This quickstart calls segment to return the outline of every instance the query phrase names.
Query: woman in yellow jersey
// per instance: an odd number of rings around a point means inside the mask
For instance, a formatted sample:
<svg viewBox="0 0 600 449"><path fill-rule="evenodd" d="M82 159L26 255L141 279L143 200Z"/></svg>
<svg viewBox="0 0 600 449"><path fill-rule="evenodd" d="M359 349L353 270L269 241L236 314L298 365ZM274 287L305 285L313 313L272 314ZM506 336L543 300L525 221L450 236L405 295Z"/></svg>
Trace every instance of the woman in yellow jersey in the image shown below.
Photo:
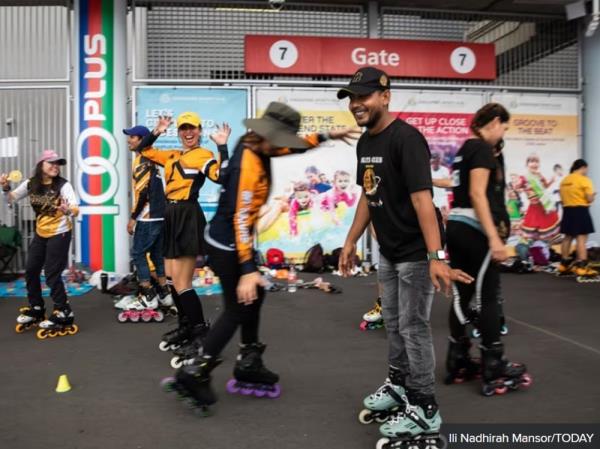
<svg viewBox="0 0 600 449"><path fill-rule="evenodd" d="M182 149L162 150L151 147L159 136L165 132L172 123L171 117L160 117L154 130L142 140L137 150L146 158L155 163L164 167L166 187L165 192L167 202L165 212L164 235L164 253L166 274L172 281L172 296L185 325L176 332L170 334L171 341L167 342L167 346L174 349L186 342L201 341L208 327L204 317L201 303L191 284L197 255L204 254L203 235L206 221L198 200L199 192L207 177L214 182L220 183L220 165L228 159L227 141L232 129L225 123L210 136L217 146L220 160L215 159L212 152L199 146L202 129L201 118L194 112L184 112L178 116L176 124ZM191 347L185 347L186 351L198 351ZM171 363L179 363L177 356Z"/></svg>
<svg viewBox="0 0 600 449"><path fill-rule="evenodd" d="M598 276L598 272L587 266L587 252L586 245L588 234L593 233L594 228L590 214L589 207L596 195L592 182L587 176L588 166L585 160L579 159L573 162L569 175L564 178L560 185L560 195L563 207L563 215L560 230L565 236L561 247L562 258L559 268L559 274L565 274L572 273L578 276L587 277L593 277ZM576 239L576 260L573 265L569 259L572 240Z"/></svg>
<svg viewBox="0 0 600 449"><path fill-rule="evenodd" d="M21 332L35 324L39 324L38 339L77 333L77 326L73 324L74 315L70 307L61 275L68 263L68 253L71 240L72 216L79 214L78 203L72 184L60 176L60 166L66 165L66 159L60 158L54 150L44 150L38 162L33 176L22 183L12 192L6 175L0 176L0 184L9 202L18 201L28 196L36 217L36 230L28 251L25 276L29 303L29 307L21 308L16 331ZM40 276L42 267L45 271L46 283L50 288L55 309L49 319L45 320L45 307L42 295Z"/></svg>

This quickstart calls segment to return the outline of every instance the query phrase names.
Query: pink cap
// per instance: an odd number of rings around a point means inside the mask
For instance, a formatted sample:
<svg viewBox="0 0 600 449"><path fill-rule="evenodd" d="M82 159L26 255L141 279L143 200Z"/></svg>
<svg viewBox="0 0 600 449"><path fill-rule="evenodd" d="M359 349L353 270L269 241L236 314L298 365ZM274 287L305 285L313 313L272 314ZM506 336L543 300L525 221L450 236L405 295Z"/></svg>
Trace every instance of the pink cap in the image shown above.
<svg viewBox="0 0 600 449"><path fill-rule="evenodd" d="M66 165L66 159L59 157L59 156L54 150L48 149L43 151L38 161L38 163L43 161L50 162L58 163L60 165Z"/></svg>

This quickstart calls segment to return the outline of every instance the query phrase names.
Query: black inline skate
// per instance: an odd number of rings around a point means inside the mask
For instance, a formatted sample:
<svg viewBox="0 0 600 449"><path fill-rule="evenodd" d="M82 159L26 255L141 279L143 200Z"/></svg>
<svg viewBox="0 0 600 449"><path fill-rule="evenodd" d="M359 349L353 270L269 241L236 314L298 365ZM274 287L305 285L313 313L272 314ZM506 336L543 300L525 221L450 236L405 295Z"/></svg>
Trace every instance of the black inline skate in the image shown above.
<svg viewBox="0 0 600 449"><path fill-rule="evenodd" d="M234 378L228 381L226 387L227 391L232 394L253 395L257 397L266 397L274 399L280 396L282 387L278 384L279 376L272 372L265 367L262 360L262 356L267 346L259 342L246 345L241 345L239 354L237 358L233 374Z"/></svg>
<svg viewBox="0 0 600 449"><path fill-rule="evenodd" d="M17 318L17 324L15 327L15 331L18 333L22 333L34 326L38 326L40 323L46 319L45 314L45 309L41 306L26 306L19 309L19 314Z"/></svg>
<svg viewBox="0 0 600 449"><path fill-rule="evenodd" d="M172 368L177 369L182 367L182 366L191 364L199 355L202 351L202 346L210 328L210 326L208 322L196 325L190 328L190 333L188 341L177 349L174 350L174 355L170 363Z"/></svg>
<svg viewBox="0 0 600 449"><path fill-rule="evenodd" d="M445 385L458 384L476 378L481 377L481 363L479 359L472 359L469 352L471 345L469 337L462 337L457 340L449 336L449 343L446 362L447 375L445 379Z"/></svg>
<svg viewBox="0 0 600 449"><path fill-rule="evenodd" d="M505 394L509 390L515 390L520 387L525 388L529 387L532 383L532 378L526 371L526 365L519 363L509 362L504 355L504 348L502 343L497 342L488 347L481 346L482 362L482 375L483 379L482 392L483 396L489 396Z"/></svg>
<svg viewBox="0 0 600 449"><path fill-rule="evenodd" d="M49 318L39 323L39 329L36 334L36 337L41 340L48 338L53 338L59 336L73 335L77 333L79 329L77 325L74 322L74 315L69 305L67 304L61 308L55 309Z"/></svg>
<svg viewBox="0 0 600 449"><path fill-rule="evenodd" d="M164 352L169 351L173 351L179 348L183 345L188 342L192 334L192 329L186 316L179 316L178 325L179 326L167 332L163 335L159 344L159 349Z"/></svg>
<svg viewBox="0 0 600 449"><path fill-rule="evenodd" d="M174 377L167 377L161 381L161 385L164 390L168 392L176 392L179 400L184 400L191 409L200 416L205 417L210 415L210 406L217 402L217 397L211 385L210 372L221 363L221 359L202 355L195 359L191 365L184 366L177 370Z"/></svg>

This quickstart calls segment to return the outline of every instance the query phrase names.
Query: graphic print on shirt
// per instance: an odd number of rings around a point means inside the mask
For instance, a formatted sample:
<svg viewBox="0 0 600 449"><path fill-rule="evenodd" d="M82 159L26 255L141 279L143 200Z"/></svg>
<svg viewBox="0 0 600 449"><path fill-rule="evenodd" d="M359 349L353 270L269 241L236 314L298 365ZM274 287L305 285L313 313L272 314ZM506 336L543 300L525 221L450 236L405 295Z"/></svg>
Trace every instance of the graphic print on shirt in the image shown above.
<svg viewBox="0 0 600 449"><path fill-rule="evenodd" d="M381 178L375 174L374 167L373 165L366 165L365 170L363 176L363 186L369 206L372 207L382 207L383 203L378 193L378 188L381 181Z"/></svg>

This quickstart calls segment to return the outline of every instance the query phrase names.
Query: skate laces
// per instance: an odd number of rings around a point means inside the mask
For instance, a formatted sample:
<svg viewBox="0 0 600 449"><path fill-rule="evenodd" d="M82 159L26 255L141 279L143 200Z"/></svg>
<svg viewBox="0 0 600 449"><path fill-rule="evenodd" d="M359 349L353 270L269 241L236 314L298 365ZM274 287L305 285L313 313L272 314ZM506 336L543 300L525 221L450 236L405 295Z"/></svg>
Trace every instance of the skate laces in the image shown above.
<svg viewBox="0 0 600 449"><path fill-rule="evenodd" d="M376 391L376 392L372 394L372 398L378 400L388 395L387 390L388 388L392 388L392 384L390 379L386 377L384 384L379 387Z"/></svg>

